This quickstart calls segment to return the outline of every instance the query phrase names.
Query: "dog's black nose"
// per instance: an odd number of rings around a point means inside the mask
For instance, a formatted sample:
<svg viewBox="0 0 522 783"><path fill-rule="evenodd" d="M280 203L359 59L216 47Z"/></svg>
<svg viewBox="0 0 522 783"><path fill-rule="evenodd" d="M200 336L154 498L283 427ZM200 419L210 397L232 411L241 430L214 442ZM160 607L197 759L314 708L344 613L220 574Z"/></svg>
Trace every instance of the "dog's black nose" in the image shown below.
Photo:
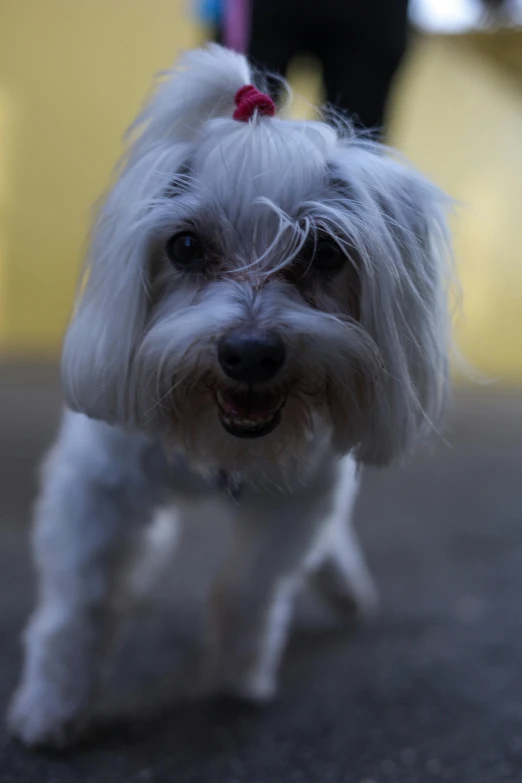
<svg viewBox="0 0 522 783"><path fill-rule="evenodd" d="M284 364L286 352L282 339L276 334L272 332L246 332L237 330L229 333L220 340L218 348L218 357L221 367L227 376L237 381L251 384L269 381L280 371Z"/></svg>

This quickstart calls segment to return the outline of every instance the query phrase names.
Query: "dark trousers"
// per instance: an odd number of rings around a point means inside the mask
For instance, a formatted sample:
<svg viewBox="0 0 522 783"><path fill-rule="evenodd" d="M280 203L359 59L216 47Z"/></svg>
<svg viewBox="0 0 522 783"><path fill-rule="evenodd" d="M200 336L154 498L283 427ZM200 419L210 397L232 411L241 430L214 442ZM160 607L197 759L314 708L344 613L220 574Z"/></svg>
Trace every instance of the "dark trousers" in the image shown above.
<svg viewBox="0 0 522 783"><path fill-rule="evenodd" d="M358 125L371 129L382 128L390 86L407 47L407 0L251 0L252 16L249 56L253 64L284 75L292 58L301 53L313 54L321 61L327 102L351 115ZM277 93L277 87L274 81L273 93Z"/></svg>

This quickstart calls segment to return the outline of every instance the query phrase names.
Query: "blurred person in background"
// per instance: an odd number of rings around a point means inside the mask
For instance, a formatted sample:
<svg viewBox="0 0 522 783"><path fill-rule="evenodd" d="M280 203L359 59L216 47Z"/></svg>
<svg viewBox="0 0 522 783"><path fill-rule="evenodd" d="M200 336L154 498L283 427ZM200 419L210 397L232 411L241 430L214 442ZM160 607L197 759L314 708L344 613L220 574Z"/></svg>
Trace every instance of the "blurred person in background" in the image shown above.
<svg viewBox="0 0 522 783"><path fill-rule="evenodd" d="M326 102L350 115L358 127L379 132L383 129L388 100L393 81L406 52L408 43L408 0L203 0L200 9L204 20L216 31L215 36L219 43L249 56L254 65L284 76L295 57L304 54L314 55L321 63ZM509 0L482 0L481 4L492 24L508 4ZM268 87L276 101L279 97L280 84L277 79L268 79Z"/></svg>
<svg viewBox="0 0 522 783"><path fill-rule="evenodd" d="M370 129L382 129L388 96L393 79L405 53L407 44L407 0L290 0L251 0L251 32L248 52L253 62L282 74L286 74L290 61L297 55L306 53L316 57L321 63L326 102L350 114L358 125Z"/></svg>
<svg viewBox="0 0 522 783"><path fill-rule="evenodd" d="M379 129L383 127L386 104L392 81L406 51L408 27L407 22L407 0L281 0L206 0L206 17L217 30L217 40L229 47L248 54L254 65L282 75L286 74L290 63L297 55L306 54L315 56L321 63L326 102L350 114L358 126L369 129ZM279 84L276 80L269 80L269 88L277 101Z"/></svg>

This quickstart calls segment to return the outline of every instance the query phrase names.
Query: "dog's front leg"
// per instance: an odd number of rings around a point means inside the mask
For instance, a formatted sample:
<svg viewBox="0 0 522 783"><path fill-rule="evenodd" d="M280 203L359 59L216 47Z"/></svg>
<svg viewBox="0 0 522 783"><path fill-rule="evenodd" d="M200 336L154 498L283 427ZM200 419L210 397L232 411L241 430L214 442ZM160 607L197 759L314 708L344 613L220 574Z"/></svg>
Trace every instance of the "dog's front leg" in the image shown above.
<svg viewBox="0 0 522 783"><path fill-rule="evenodd" d="M278 668L287 637L294 597L304 572L307 558L320 536L321 528L331 509L335 471L331 466L320 473L308 487L299 487L293 492L282 491L264 492L246 489L233 513L234 541L231 553L216 581L211 595L209 633L211 671L220 692L258 701L269 699L275 692Z"/></svg>
<svg viewBox="0 0 522 783"><path fill-rule="evenodd" d="M140 441L108 426L68 412L58 440L45 465L42 490L37 506L33 541L39 580L39 598L37 606L24 635L25 657L21 682L12 702L9 717L11 731L29 745L63 746L76 738L88 719L104 653L113 634L118 609L120 577L140 524L146 522L153 505L154 493L141 470L143 448Z"/></svg>

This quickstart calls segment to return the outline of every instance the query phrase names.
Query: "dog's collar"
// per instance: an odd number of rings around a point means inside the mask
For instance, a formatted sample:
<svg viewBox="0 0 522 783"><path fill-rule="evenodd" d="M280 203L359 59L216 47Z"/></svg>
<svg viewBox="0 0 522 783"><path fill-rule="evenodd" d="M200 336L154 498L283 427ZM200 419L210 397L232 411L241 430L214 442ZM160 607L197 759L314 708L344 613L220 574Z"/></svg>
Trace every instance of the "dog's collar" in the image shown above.
<svg viewBox="0 0 522 783"><path fill-rule="evenodd" d="M224 470L220 470L218 475L217 482L219 488L227 492L230 499L236 502L240 499L243 488L243 482L226 471Z"/></svg>

